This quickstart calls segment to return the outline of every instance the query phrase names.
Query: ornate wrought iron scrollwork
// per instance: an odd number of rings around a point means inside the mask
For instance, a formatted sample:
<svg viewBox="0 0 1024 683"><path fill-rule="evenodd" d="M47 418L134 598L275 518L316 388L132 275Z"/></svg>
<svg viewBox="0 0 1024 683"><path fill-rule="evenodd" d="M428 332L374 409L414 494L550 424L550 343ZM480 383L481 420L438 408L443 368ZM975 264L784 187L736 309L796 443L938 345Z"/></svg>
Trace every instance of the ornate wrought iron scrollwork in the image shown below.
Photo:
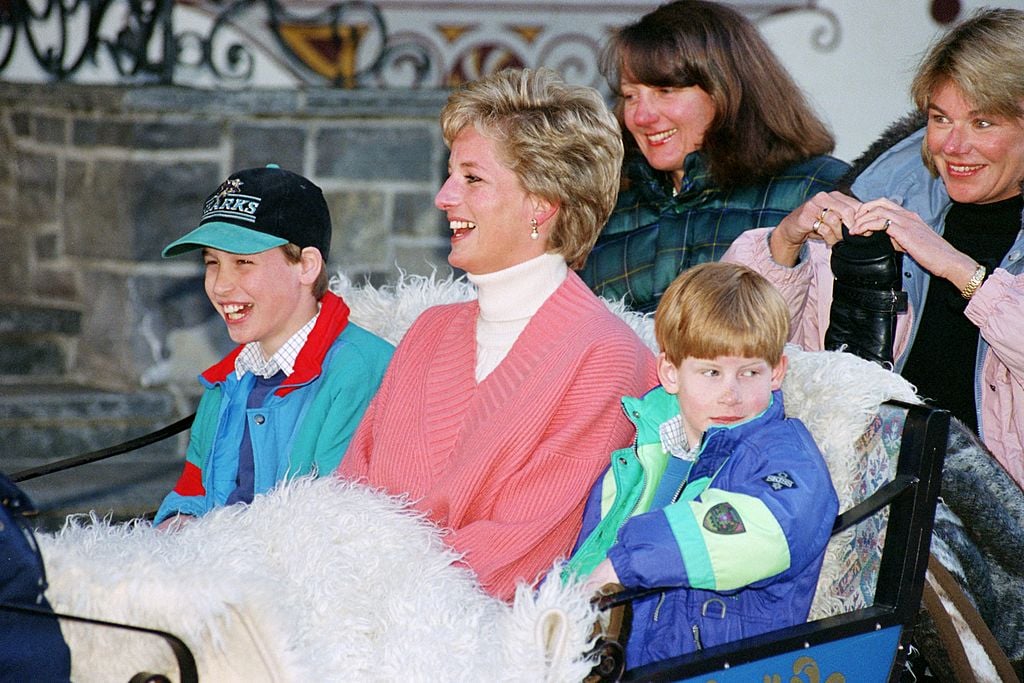
<svg viewBox="0 0 1024 683"><path fill-rule="evenodd" d="M275 37L286 54L306 68L311 69L336 86L348 88L363 87L369 84L384 86L389 85L388 74L407 66L412 68L413 78L407 85L419 87L429 69L429 57L426 51L414 43L395 43L390 39L385 18L377 6L364 0L348 0L332 5L310 17L298 17L274 0L265 0L269 14L269 22Z"/></svg>
<svg viewBox="0 0 1024 683"><path fill-rule="evenodd" d="M790 15L801 13L809 13L821 23L813 28L810 37L812 47L821 52L831 52L838 47L842 33L839 19L833 10L818 5L816 0L809 0L804 4L783 5L772 8L762 18Z"/></svg>
<svg viewBox="0 0 1024 683"><path fill-rule="evenodd" d="M390 38L381 10L366 0L343 0L309 15L300 15L277 0L237 0L230 2L188 3L188 7L208 17L207 27L175 26L174 0L46 0L44 5L28 0L0 0L0 74L8 66L21 43L38 67L54 80L72 80L86 64L109 66L122 79L173 84L182 69L203 72L217 82L244 85L252 80L257 65L259 42L245 41L252 31L265 34L278 46L299 83L325 83L340 87L389 86L395 79L406 87L420 87L431 69L429 51L414 42L397 43Z"/></svg>
<svg viewBox="0 0 1024 683"><path fill-rule="evenodd" d="M87 63L94 63L105 58L120 77L150 81L163 79L168 68L164 59L150 60L151 47L156 39L166 39L172 0L127 0L123 3L112 0L49 0L43 5L25 0L5 0L0 9L0 73L8 66L21 39L38 68L55 80L69 79ZM104 35L103 30L117 13L123 13L123 20L114 35Z"/></svg>
<svg viewBox="0 0 1024 683"><path fill-rule="evenodd" d="M551 66L575 81L601 87L597 65L603 33L597 18L592 26L569 25L540 18L510 22L496 17L503 15L481 5L479 17L448 16L438 23L416 24L398 10L389 17L401 28L393 35L381 9L371 0L323 0L313 3L296 0L0 0L0 76L14 59L22 70L31 61L48 79L176 84L216 88L330 86L345 88L391 88L448 87L507 66ZM784 15L808 14L814 20L810 30L811 48L824 52L835 50L841 38L840 22L833 10L818 6L818 0L734 0L755 23ZM612 13L599 21L612 21Z"/></svg>
<svg viewBox="0 0 1024 683"><path fill-rule="evenodd" d="M841 36L840 22L832 10L819 7L815 7L813 11L825 24L815 27L811 37L813 46L820 51L827 52L834 50L838 46Z"/></svg>

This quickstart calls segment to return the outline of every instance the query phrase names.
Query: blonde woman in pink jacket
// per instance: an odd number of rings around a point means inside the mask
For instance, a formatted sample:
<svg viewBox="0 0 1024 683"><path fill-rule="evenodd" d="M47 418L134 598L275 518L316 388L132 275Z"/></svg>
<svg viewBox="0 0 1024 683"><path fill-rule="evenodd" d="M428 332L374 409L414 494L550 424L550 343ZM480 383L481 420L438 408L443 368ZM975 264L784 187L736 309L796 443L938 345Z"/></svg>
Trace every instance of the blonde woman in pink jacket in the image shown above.
<svg viewBox="0 0 1024 683"><path fill-rule="evenodd" d="M361 480L394 494L404 494L433 521L451 532L445 537L492 595L511 600L518 582L532 583L569 552L579 530L588 489L607 464L607 452L629 444L633 431L619 404L621 396L644 392L657 383L654 356L637 336L598 299L571 269L581 267L615 201L623 146L617 124L595 89L567 85L550 70L509 71L480 80L452 94L441 116L443 136L450 149L449 175L434 202L448 217L451 234L450 265L465 271L479 293L476 301L432 308L420 316L400 343L377 396L371 404L338 470L342 477Z"/></svg>
<svg viewBox="0 0 1024 683"><path fill-rule="evenodd" d="M950 412L977 433L1019 486L1024 483L1024 144L1024 11L997 9L980 11L942 37L923 60L912 86L913 98L928 122L889 132L888 147L859 174L851 187L853 197L836 192L818 194L772 229L749 231L734 243L723 259L749 264L774 282L786 297L793 315L792 341L812 349L823 348L828 325L834 321L832 247L842 239L842 225L854 236L885 232L896 251L904 255L897 275L908 298L908 310L896 317L893 351L894 368L917 386L920 395Z"/></svg>

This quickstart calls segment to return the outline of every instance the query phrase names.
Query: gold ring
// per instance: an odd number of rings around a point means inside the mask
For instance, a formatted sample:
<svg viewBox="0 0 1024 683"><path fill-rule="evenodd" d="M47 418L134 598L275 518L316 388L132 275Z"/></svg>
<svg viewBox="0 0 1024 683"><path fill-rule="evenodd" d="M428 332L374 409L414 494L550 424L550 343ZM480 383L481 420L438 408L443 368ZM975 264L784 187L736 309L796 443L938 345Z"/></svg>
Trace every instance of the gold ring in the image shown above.
<svg viewBox="0 0 1024 683"><path fill-rule="evenodd" d="M886 218L883 225L883 230L887 230L890 226L892 222L890 219Z"/></svg>
<svg viewBox="0 0 1024 683"><path fill-rule="evenodd" d="M820 228L822 224L822 220L819 218L820 219L816 219L812 225L812 230L815 232L819 232Z"/></svg>
<svg viewBox="0 0 1024 683"><path fill-rule="evenodd" d="M829 207L824 207L819 215L819 220L823 222L824 222L826 216L830 209Z"/></svg>

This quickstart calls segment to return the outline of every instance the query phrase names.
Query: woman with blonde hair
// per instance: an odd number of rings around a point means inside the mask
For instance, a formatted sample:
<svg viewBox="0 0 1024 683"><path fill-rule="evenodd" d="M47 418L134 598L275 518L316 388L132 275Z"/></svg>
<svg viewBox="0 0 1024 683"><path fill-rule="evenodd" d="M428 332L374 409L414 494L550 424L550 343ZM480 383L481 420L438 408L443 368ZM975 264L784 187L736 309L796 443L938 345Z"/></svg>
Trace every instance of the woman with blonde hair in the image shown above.
<svg viewBox="0 0 1024 683"><path fill-rule="evenodd" d="M808 348L846 348L872 359L887 353L897 371L914 383L920 395L950 412L979 435L1016 482L1024 487L1024 166L1024 11L1008 9L981 10L939 39L924 58L912 84L912 96L926 122L910 121L910 130L890 130L877 158L866 159L852 186L853 197L835 192L818 194L774 228L749 232L734 244L726 258L749 264L777 284L787 296L794 317L793 340ZM902 300L906 312L898 313L891 304ZM872 234L875 245L857 242Z"/></svg>
<svg viewBox="0 0 1024 683"><path fill-rule="evenodd" d="M465 271L479 293L476 301L430 308L419 317L400 344L381 387L342 462L339 474L408 498L433 521L451 531L446 537L490 594L510 600L518 581L532 582L569 551L578 532L589 487L602 470L609 450L628 444L632 428L619 407L620 397L656 384L654 356L641 341L569 268L583 263L614 201L623 149L615 121L594 89L567 85L552 70L507 70L454 91L441 115L442 134L450 148L449 175L434 202L447 216L451 232L450 264Z"/></svg>

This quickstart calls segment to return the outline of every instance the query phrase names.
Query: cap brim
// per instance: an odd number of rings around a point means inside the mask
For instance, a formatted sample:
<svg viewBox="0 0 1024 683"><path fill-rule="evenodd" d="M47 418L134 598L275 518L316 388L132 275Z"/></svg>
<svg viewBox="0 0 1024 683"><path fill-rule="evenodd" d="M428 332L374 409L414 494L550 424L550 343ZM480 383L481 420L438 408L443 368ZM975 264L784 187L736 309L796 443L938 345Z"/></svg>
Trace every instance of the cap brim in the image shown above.
<svg viewBox="0 0 1024 683"><path fill-rule="evenodd" d="M252 254L287 244L287 239L224 222L210 222L199 227L165 247L162 252L163 258L174 256L193 250L207 247L238 254Z"/></svg>

